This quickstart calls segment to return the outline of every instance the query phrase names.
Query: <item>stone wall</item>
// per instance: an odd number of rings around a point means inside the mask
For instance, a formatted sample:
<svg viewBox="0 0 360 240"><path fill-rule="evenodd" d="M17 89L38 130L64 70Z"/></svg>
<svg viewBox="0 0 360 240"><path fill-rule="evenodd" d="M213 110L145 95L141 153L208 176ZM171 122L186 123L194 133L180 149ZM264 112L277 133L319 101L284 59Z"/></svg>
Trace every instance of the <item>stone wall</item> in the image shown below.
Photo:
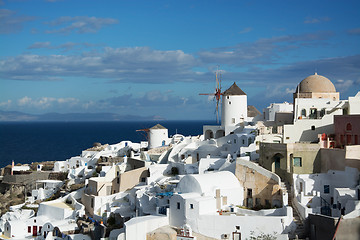
<svg viewBox="0 0 360 240"><path fill-rule="evenodd" d="M238 159L236 163L235 175L241 184L244 188L244 206L250 207L261 208L269 204L273 205L277 205L279 207L283 206L282 199L282 195L280 183L280 178L273 173L258 166L251 162L244 160ZM248 196L249 190L252 194L252 197Z"/></svg>

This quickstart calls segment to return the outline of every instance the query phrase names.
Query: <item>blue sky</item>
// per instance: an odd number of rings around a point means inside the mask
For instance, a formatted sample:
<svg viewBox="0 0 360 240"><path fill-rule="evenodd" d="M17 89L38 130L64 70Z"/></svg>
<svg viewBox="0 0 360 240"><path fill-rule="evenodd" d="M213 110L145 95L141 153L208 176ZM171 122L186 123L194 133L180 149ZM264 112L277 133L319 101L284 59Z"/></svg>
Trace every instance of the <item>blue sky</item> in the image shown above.
<svg viewBox="0 0 360 240"><path fill-rule="evenodd" d="M0 111L19 111L35 114L52 112L67 113L81 112L94 113L105 112L146 116L156 115L169 119L215 119L215 101L199 94L215 92L215 71L219 65L222 72L222 89L226 90L234 81L248 96L248 105L254 105L260 110L274 102L292 101L292 94L300 81L315 72L329 78L335 85L342 99L355 95L360 89L360 1L210 1L144 1L38 0L30 1L22 0L0 1Z"/></svg>

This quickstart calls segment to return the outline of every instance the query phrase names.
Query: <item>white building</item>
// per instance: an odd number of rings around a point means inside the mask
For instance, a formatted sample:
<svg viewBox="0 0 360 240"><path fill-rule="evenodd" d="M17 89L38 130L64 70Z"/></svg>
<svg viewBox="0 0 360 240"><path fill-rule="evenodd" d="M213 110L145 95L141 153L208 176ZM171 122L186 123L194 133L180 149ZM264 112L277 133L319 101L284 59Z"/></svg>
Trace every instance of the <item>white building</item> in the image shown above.
<svg viewBox="0 0 360 240"><path fill-rule="evenodd" d="M170 140L168 136L168 129L159 124L157 124L149 129L148 132L148 139L149 143L148 148L150 149L167 145L168 143L169 145Z"/></svg>
<svg viewBox="0 0 360 240"><path fill-rule="evenodd" d="M170 201L170 224L174 226L181 226L187 223L192 224L191 222L196 221L200 214L213 213L225 206L233 204L234 205L242 205L244 198L243 194L244 192L243 188L233 173L226 171L221 172L202 174L195 174L187 175L182 178L177 186L176 190L179 194L174 194Z"/></svg>
<svg viewBox="0 0 360 240"><path fill-rule="evenodd" d="M294 174L294 186L295 192L294 201L299 212L305 220L309 213L319 213L330 216L337 217L341 214L346 216L356 210L355 217L360 216L359 187L359 171L355 168L345 167L345 171L330 170L326 173L310 174Z"/></svg>
<svg viewBox="0 0 360 240"><path fill-rule="evenodd" d="M288 113L293 112L293 104L286 102L282 103L273 103L265 109L263 109L263 120L266 121L275 121L276 113Z"/></svg>
<svg viewBox="0 0 360 240"><path fill-rule="evenodd" d="M35 201L39 200L43 200L50 197L59 190L59 189L63 184L63 182L59 180L40 180L36 181L36 189L34 189L32 190L32 194L30 198L28 200L32 203Z"/></svg>
<svg viewBox="0 0 360 240"><path fill-rule="evenodd" d="M331 81L325 77L315 74L306 78L300 82L294 95L294 117L293 124L289 125L284 125L283 130L283 143L308 142L318 141L318 134L334 134L334 115L342 115L348 113L358 113L360 108L360 94L348 100L339 100L339 92L336 92L335 87Z"/></svg>
<svg viewBox="0 0 360 240"><path fill-rule="evenodd" d="M203 128L204 140L208 139L219 138L225 136L229 134L239 127L244 125L244 123L248 121L247 114L247 95L237 86L235 82L232 86L224 92L222 94L221 121L221 126L214 126L204 125Z"/></svg>
<svg viewBox="0 0 360 240"><path fill-rule="evenodd" d="M273 234L278 239L288 239L286 234L291 231L291 225L293 216L291 207L285 207L278 209L255 211L238 208L242 205L244 198L244 190L235 176L231 172L224 171L222 172L210 173L198 175L186 175L180 181L176 189L179 193L173 195L170 201L170 225L180 227L186 224L190 225L193 231L212 238L223 239L230 236L238 229L244 239L257 236L261 234Z"/></svg>

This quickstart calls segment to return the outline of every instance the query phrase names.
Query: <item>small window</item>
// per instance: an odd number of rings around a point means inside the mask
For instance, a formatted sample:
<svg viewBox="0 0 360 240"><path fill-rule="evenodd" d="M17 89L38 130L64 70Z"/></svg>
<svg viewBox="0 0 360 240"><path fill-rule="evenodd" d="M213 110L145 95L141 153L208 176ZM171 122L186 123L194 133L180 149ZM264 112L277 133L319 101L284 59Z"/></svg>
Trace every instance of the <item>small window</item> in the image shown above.
<svg viewBox="0 0 360 240"><path fill-rule="evenodd" d="M121 183L120 182L120 178L118 176L117 180L117 184Z"/></svg>
<svg viewBox="0 0 360 240"><path fill-rule="evenodd" d="M245 144L245 140L243 138L242 143L243 144Z"/></svg>
<svg viewBox="0 0 360 240"><path fill-rule="evenodd" d="M28 233L31 233L31 226L28 226Z"/></svg>
<svg viewBox="0 0 360 240"><path fill-rule="evenodd" d="M236 139L235 138L233 142L234 142L235 145L236 143Z"/></svg>
<svg viewBox="0 0 360 240"><path fill-rule="evenodd" d="M144 178L143 176L141 179L141 182L145 182L146 180L145 176Z"/></svg>
<svg viewBox="0 0 360 240"><path fill-rule="evenodd" d="M294 157L293 160L293 165L297 167L302 167L302 158L300 157Z"/></svg>
<svg viewBox="0 0 360 240"><path fill-rule="evenodd" d="M315 125L311 126L311 130L315 130L315 126L313 126Z"/></svg>
<svg viewBox="0 0 360 240"><path fill-rule="evenodd" d="M352 129L352 127L351 123L347 123L346 127L346 131L351 131Z"/></svg>
<svg viewBox="0 0 360 240"><path fill-rule="evenodd" d="M302 109L301 111L301 115L305 117L306 117L306 109Z"/></svg>
<svg viewBox="0 0 360 240"><path fill-rule="evenodd" d="M322 109L321 109L320 113L320 117L323 117L325 114L325 108L324 108Z"/></svg>
<svg viewBox="0 0 360 240"><path fill-rule="evenodd" d="M193 204L190 204L190 209L194 209L194 208Z"/></svg>
<svg viewBox="0 0 360 240"><path fill-rule="evenodd" d="M252 198L252 190L253 189L249 188L247 190L247 196L248 198Z"/></svg>
<svg viewBox="0 0 360 240"><path fill-rule="evenodd" d="M235 118L232 118L232 122L234 125L235 122Z"/></svg>
<svg viewBox="0 0 360 240"><path fill-rule="evenodd" d="M330 190L329 185L324 185L324 194L329 194L330 192Z"/></svg>
<svg viewBox="0 0 360 240"><path fill-rule="evenodd" d="M180 209L180 202L177 202L177 209Z"/></svg>

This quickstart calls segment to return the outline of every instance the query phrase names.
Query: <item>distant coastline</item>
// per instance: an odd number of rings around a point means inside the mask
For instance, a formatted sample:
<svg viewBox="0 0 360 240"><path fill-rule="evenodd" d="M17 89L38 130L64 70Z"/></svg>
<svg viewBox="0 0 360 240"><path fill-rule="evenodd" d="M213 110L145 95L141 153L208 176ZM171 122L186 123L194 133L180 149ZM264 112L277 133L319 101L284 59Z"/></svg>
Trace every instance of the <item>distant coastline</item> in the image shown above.
<svg viewBox="0 0 360 240"><path fill-rule="evenodd" d="M107 121L102 121L20 121L0 122L0 167L4 167L10 164L13 159L16 165L18 163L24 164L33 162L54 161L63 161L74 156L80 155L83 150L92 146L94 142L113 144L126 140L134 142L146 141L145 132L137 132L135 130L149 128L160 123L169 129L169 135L173 135L177 133L187 136L193 134L202 134L203 128L202 126L208 124L215 124L215 121L203 120L181 121L166 120L122 121Z"/></svg>
<svg viewBox="0 0 360 240"><path fill-rule="evenodd" d="M146 116L126 115L122 115L114 113L64 113L66 114L60 113L32 114L14 111L0 111L0 122L59 122L63 122L67 121L72 122L88 122L101 121L106 122L117 121L115 122L124 121L162 121L167 120L160 116L152 115L154 116Z"/></svg>

